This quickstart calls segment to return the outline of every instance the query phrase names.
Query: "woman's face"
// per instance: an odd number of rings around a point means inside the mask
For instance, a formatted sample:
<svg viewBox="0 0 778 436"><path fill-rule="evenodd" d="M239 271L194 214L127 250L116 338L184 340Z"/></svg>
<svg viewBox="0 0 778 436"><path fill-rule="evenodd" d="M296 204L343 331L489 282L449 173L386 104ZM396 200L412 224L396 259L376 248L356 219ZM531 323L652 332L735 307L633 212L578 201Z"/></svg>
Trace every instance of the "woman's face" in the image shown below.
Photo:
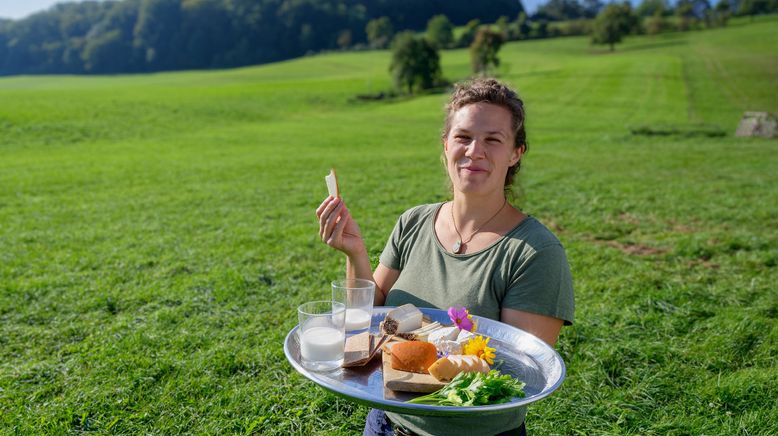
<svg viewBox="0 0 778 436"><path fill-rule="evenodd" d="M455 190L467 194L488 195L503 191L506 174L509 168L521 159L522 149L513 147L515 140L511 124L511 112L504 107L487 103L476 103L462 107L454 113L451 119L451 128L444 141L444 148L447 170Z"/></svg>

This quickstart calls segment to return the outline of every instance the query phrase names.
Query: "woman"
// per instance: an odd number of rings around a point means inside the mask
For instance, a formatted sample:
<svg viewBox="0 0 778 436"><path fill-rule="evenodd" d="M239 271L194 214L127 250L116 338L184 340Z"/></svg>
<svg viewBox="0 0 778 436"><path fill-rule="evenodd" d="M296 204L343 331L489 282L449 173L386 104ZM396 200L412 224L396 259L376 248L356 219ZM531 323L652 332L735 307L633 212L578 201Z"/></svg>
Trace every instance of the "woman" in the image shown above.
<svg viewBox="0 0 778 436"><path fill-rule="evenodd" d="M341 198L327 197L317 210L321 240L347 255L347 276L373 280L376 284L375 305L397 306L408 302L420 307L445 308L464 305L473 314L498 320L534 334L553 346L563 325L572 323L574 309L572 281L564 250L556 237L542 224L508 203L506 196L527 150L523 103L511 89L493 79L479 79L456 86L447 106L442 141L445 166L452 186L453 200L445 203L418 206L407 211L400 217L380 258L380 262L374 273L360 231ZM366 434L523 434L526 408L492 417L488 419L464 419L421 417L371 411L365 429Z"/></svg>

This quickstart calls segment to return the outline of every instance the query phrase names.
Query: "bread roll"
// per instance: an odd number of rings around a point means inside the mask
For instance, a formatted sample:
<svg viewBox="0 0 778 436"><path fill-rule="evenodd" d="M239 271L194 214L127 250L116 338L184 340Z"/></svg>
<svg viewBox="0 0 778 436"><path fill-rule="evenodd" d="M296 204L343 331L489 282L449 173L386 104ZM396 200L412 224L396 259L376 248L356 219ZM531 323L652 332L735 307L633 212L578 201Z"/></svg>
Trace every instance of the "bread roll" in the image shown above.
<svg viewBox="0 0 778 436"><path fill-rule="evenodd" d="M458 374L464 372L475 372L488 373L490 369L488 363L483 359L477 356L471 355L450 355L439 359L432 364L428 369L429 373L439 381L450 381Z"/></svg>
<svg viewBox="0 0 778 436"><path fill-rule="evenodd" d="M391 348L391 367L396 370L427 374L429 368L437 359L437 351L435 346L431 343L418 341L410 341L393 344Z"/></svg>

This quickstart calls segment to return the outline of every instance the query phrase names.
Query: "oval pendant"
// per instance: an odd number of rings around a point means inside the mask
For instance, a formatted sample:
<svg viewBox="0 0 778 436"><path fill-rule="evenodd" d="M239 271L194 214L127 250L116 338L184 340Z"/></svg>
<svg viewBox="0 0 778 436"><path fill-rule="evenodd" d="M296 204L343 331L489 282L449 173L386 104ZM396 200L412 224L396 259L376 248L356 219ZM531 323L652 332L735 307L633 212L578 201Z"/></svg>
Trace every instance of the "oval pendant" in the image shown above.
<svg viewBox="0 0 778 436"><path fill-rule="evenodd" d="M452 248L452 252L455 254L459 254L462 245L461 240L457 240L453 245Z"/></svg>

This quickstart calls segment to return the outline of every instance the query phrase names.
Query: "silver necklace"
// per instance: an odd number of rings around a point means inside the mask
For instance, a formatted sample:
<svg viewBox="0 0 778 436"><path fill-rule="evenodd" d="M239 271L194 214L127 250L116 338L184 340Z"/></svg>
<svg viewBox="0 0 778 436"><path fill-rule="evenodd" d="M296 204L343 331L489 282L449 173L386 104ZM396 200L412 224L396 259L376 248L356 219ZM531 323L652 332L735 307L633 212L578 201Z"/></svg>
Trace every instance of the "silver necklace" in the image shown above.
<svg viewBox="0 0 778 436"><path fill-rule="evenodd" d="M478 232L482 228L487 224L493 220L503 209L507 203L507 197L504 202L497 212L493 215L485 222L480 226L464 241L458 229L454 218L453 207L453 200L451 207L451 216L453 225L458 236L457 241L453 244L452 249L453 254L458 254L461 252L463 245L467 244Z"/></svg>

